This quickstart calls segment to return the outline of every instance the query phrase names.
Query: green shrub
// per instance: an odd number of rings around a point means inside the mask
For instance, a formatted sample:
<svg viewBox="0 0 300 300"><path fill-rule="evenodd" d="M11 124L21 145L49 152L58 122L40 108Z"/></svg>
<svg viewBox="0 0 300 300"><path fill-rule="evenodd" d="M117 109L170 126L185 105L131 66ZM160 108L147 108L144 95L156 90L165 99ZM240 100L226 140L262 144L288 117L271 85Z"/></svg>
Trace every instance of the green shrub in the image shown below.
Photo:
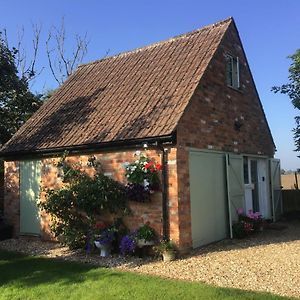
<svg viewBox="0 0 300 300"><path fill-rule="evenodd" d="M176 245L173 241L169 240L162 240L154 249L158 254L162 254L166 252L170 252L178 250Z"/></svg>
<svg viewBox="0 0 300 300"><path fill-rule="evenodd" d="M91 229L95 227L96 219L105 214L113 214L116 216L123 216L129 212L126 194L124 186L120 183L108 177L101 173L99 166L94 159L89 161L89 167L94 168L94 176L90 176L81 170L81 166L77 164L67 164L64 156L57 166L62 169L64 186L58 190L50 189L46 191L46 201L39 204L42 209L51 216L51 229L55 236L59 238L61 242L67 245L71 248L83 247L87 242L88 237L91 233Z"/></svg>

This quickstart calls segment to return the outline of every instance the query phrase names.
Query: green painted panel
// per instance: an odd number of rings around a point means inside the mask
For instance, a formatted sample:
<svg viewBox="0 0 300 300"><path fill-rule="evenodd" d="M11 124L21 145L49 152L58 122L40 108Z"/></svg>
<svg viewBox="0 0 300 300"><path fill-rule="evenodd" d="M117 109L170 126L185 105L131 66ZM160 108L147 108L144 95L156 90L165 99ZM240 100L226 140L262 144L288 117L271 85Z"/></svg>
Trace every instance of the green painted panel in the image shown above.
<svg viewBox="0 0 300 300"><path fill-rule="evenodd" d="M41 165L40 161L22 161L20 164L20 234L29 234L36 235L40 234L40 221L39 210L37 204L39 197L40 189L41 169Z"/></svg>
<svg viewBox="0 0 300 300"><path fill-rule="evenodd" d="M229 193L229 205L230 209L231 221L232 222L238 221L237 209L241 208L245 211L245 202L244 197L245 197L244 174L244 168L243 163L244 165L243 157L239 155L229 154L227 160L228 187Z"/></svg>
<svg viewBox="0 0 300 300"><path fill-rule="evenodd" d="M197 247L216 241L226 238L228 234L228 218L226 182L225 155L220 153L211 153L196 151L190 151L190 181L192 230L193 248Z"/></svg>
<svg viewBox="0 0 300 300"><path fill-rule="evenodd" d="M272 200L273 220L274 222L281 218L280 217L283 211L282 202L281 179L281 174L280 169L281 171L280 164L280 160L278 159L270 159L270 163L271 183L271 190Z"/></svg>

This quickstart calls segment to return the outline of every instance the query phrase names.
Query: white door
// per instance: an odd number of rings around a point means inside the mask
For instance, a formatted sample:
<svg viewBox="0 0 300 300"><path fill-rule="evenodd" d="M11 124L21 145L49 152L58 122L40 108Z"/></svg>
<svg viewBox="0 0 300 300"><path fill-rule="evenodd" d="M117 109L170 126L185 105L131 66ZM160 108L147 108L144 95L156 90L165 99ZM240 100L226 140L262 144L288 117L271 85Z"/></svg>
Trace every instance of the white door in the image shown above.
<svg viewBox="0 0 300 300"><path fill-rule="evenodd" d="M245 210L246 214L249 210L256 212L260 212L264 218L269 219L271 218L271 208L269 184L268 163L268 159L263 159L252 157L244 157L244 178L245 186L244 184L245 204Z"/></svg>
<svg viewBox="0 0 300 300"><path fill-rule="evenodd" d="M269 184L270 180L269 181L268 166L268 160L266 159L259 159L258 162L258 185L259 199L259 203L260 211L264 218L267 219L271 219L272 215L271 210L271 200Z"/></svg>

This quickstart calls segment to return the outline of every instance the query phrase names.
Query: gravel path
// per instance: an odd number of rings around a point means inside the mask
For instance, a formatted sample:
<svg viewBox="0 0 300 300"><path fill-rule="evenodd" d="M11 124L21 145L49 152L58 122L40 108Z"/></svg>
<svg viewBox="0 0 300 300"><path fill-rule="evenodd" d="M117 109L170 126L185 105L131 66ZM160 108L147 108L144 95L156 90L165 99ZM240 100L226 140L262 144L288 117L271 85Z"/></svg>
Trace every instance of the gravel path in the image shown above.
<svg viewBox="0 0 300 300"><path fill-rule="evenodd" d="M72 251L55 243L23 239L13 239L0 242L0 249L13 250L33 255L38 255L61 258L66 260L87 262L101 266L110 267L123 270L155 275L176 279L195 281L199 281L218 286L238 288L247 290L264 291L286 296L300 297L300 220L287 223L275 224L263 232L246 240L225 240L193 251L190 255L169 263L150 259L143 260L135 257L126 258L119 256L115 256L108 258L102 258L97 255L92 255L88 257L80 251Z"/></svg>

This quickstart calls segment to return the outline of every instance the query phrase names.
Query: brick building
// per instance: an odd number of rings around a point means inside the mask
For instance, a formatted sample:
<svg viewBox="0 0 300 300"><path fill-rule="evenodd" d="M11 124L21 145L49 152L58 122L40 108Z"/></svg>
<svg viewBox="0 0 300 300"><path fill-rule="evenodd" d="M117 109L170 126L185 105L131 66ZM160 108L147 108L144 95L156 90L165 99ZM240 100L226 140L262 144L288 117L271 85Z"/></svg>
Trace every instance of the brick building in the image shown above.
<svg viewBox="0 0 300 300"><path fill-rule="evenodd" d="M68 159L86 161L89 154L95 155L103 164L104 172L120 181L124 181L124 162L132 161L135 150L141 150L162 163L164 178L163 191L153 195L151 203L131 203L134 215L126 220L128 227L135 228L147 221L160 233L168 236L177 242L182 250L197 247L226 237L231 234L231 225L237 217L236 208L251 209L262 212L266 218L273 218L280 213L280 201L276 191L279 163L273 159L275 147L234 21L230 18L215 24L142 48L80 66L76 71L14 136L0 151L5 160L5 192L4 211L6 218L14 224L16 234L40 234L45 237L49 235L48 216L42 215L33 206L31 218L22 211L29 190L44 198L43 189L59 186L57 171L53 164L56 156L66 150L71 154ZM34 220L36 224L33 233L25 227Z"/></svg>

